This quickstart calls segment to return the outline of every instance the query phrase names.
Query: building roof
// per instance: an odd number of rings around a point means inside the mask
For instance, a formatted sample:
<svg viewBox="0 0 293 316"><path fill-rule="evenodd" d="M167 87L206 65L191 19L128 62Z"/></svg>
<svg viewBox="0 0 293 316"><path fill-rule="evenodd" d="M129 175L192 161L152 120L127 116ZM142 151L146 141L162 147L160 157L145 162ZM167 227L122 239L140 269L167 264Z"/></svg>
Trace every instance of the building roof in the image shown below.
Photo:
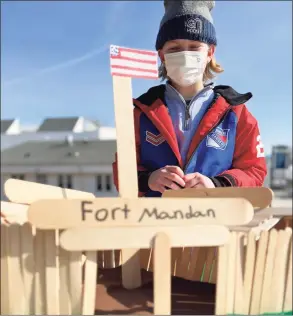
<svg viewBox="0 0 293 316"><path fill-rule="evenodd" d="M108 165L112 163L114 159L114 155L116 151L116 140L92 140L90 141L73 141L72 143L64 141L43 141L41 142L37 141L27 142L11 148L9 148L1 152L1 162L2 166L9 165L33 166L36 165Z"/></svg>
<svg viewBox="0 0 293 316"><path fill-rule="evenodd" d="M73 131L74 128L76 124L79 119L79 117L68 117L64 118L48 118L44 120L38 129L38 132L54 132L69 131Z"/></svg>
<svg viewBox="0 0 293 316"><path fill-rule="evenodd" d="M11 125L14 121L14 119L9 119L5 120L1 120L1 134L2 134L6 133Z"/></svg>

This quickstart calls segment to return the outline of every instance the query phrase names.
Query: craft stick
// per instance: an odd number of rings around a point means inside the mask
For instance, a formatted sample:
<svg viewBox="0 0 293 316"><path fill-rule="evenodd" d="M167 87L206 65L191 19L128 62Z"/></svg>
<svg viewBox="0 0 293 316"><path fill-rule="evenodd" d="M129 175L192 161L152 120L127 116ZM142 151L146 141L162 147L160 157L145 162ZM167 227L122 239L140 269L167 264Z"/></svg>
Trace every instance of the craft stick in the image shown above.
<svg viewBox="0 0 293 316"><path fill-rule="evenodd" d="M220 248L216 247L215 248L215 254L213 264L210 280L209 282L212 284L216 284L217 280L218 268L218 249Z"/></svg>
<svg viewBox="0 0 293 316"><path fill-rule="evenodd" d="M264 187L252 188L232 187L234 188L226 187L224 188L202 189L196 189L192 188L177 190L167 190L163 193L163 197L174 198L182 198L199 197L212 198L210 197L217 198L234 198L241 197L247 200L252 204L254 208L267 208L271 203L274 195L272 190Z"/></svg>
<svg viewBox="0 0 293 316"><path fill-rule="evenodd" d="M0 280L1 286L1 299L0 303L1 307L1 315L9 315L10 313L10 301L12 297L9 294L8 288L10 280L9 277L9 267L8 269L9 263L9 231L7 231L11 228L1 225L1 259L1 276Z"/></svg>
<svg viewBox="0 0 293 316"><path fill-rule="evenodd" d="M1 201L1 216L5 218L5 220L11 224L16 223L14 224L19 224L21 225L27 222L27 218L28 206L26 205L14 203L3 201Z"/></svg>
<svg viewBox="0 0 293 316"><path fill-rule="evenodd" d="M184 247L183 246L180 260L178 263L176 270L176 276L183 276L187 274L188 269L190 260L191 260L191 254L192 248L188 247Z"/></svg>
<svg viewBox="0 0 293 316"><path fill-rule="evenodd" d="M25 297L25 290L22 277L21 268L21 260L20 231L20 226L16 224L9 226L9 249L8 256L9 254L8 267L8 279L9 277L8 288L9 298L14 298L9 301L10 305L10 315L19 315L24 313L26 304Z"/></svg>
<svg viewBox="0 0 293 316"><path fill-rule="evenodd" d="M118 168L119 190L120 196L124 198L134 198L138 197L138 186L137 165L136 154L135 137L133 111L132 100L132 95L131 78L113 76L113 89L116 127L117 135L117 158ZM141 285L141 279L138 249L124 249L122 252L122 282L124 287L130 289L138 287Z"/></svg>
<svg viewBox="0 0 293 316"><path fill-rule="evenodd" d="M218 250L218 262L217 273L216 294L215 311L215 315L226 315L226 298L228 274L228 264L229 248L229 244L228 242L224 245L219 247Z"/></svg>
<svg viewBox="0 0 293 316"><path fill-rule="evenodd" d="M229 237L229 232L227 228L223 226L197 226L187 226L177 227L173 226L167 227L128 227L106 228L102 227L98 230L92 227L84 228L79 227L66 230L60 235L60 243L63 248L70 251L86 250L91 251L102 249L109 250L115 248L123 249L126 248L151 248L152 239L157 234L161 232L168 234L172 247L179 247L188 246L203 247L219 245L226 243Z"/></svg>
<svg viewBox="0 0 293 316"><path fill-rule="evenodd" d="M289 254L287 267L286 282L286 287L284 301L283 308L283 312L287 312L292 311L292 234L289 246Z"/></svg>
<svg viewBox="0 0 293 316"><path fill-rule="evenodd" d="M95 310L96 296L96 291L97 269L98 269L97 262L97 255L96 251L89 251L91 252L86 252L85 271L84 286L83 296L82 309L82 315L94 315Z"/></svg>
<svg viewBox="0 0 293 316"><path fill-rule="evenodd" d="M273 216L276 217L283 217L288 216L292 217L292 207L271 207L270 210L271 211Z"/></svg>
<svg viewBox="0 0 293 316"><path fill-rule="evenodd" d="M171 244L167 234L163 233L159 233L155 236L154 245L154 315L171 315Z"/></svg>
<svg viewBox="0 0 293 316"><path fill-rule="evenodd" d="M280 218L271 218L261 223L257 226L253 227L240 226L236 226L230 229L233 231L236 231L245 233L252 232L255 234L255 238L258 240L262 231L268 231L276 225L280 220Z"/></svg>
<svg viewBox="0 0 293 316"><path fill-rule="evenodd" d="M264 268L264 278L263 282L261 298L260 305L260 312L261 314L265 313L269 313L271 312L270 308L271 302L270 303L271 297L270 295L271 291L272 281L274 265L274 259L276 255L276 250L278 237L278 233L276 229L272 229L269 234L269 238L267 254L266 260Z"/></svg>
<svg viewBox="0 0 293 316"><path fill-rule="evenodd" d="M244 303L244 286L243 282L244 268L244 237L243 233L236 233L236 243L237 241L236 248L236 265L235 282L234 313L236 315L243 315Z"/></svg>
<svg viewBox="0 0 293 316"><path fill-rule="evenodd" d="M69 273L70 291L71 303L72 315L81 315L82 309L82 253L83 252L80 251L76 252L71 252L69 255ZM62 232L60 235L60 240L62 236Z"/></svg>
<svg viewBox="0 0 293 316"><path fill-rule="evenodd" d="M247 201L241 198L230 198L224 199L219 198L207 199L203 198L169 199L148 198L146 199L104 198L84 201L82 200L44 200L38 201L29 206L28 218L31 223L37 227L43 229L65 229L79 226L90 227L142 225L154 226L184 225L207 224L212 225L217 224L221 224L229 226L236 225L244 225L248 223L252 220L254 212L251 204Z"/></svg>
<svg viewBox="0 0 293 316"><path fill-rule="evenodd" d="M21 268L22 266L21 272L22 272L26 301L25 314L34 314L34 293L33 289L34 285L34 274L35 270L34 253L34 232L31 225L27 223L20 227L20 233L21 259Z"/></svg>
<svg viewBox="0 0 293 316"><path fill-rule="evenodd" d="M181 256L182 250L181 246L180 248L172 248L171 251L171 275L174 276L176 275L177 264L179 264L179 260Z"/></svg>
<svg viewBox="0 0 293 316"><path fill-rule="evenodd" d="M249 315L251 300L253 282L255 265L256 259L256 240L254 232L249 232L247 239L246 255L245 262L244 283L244 295L243 314L245 315Z"/></svg>
<svg viewBox="0 0 293 316"><path fill-rule="evenodd" d="M199 280L200 280L202 269L202 267L199 267L200 272L198 276L197 270L195 271L196 266L197 268L197 261L199 256L200 248L198 247L193 247L192 250L190 257L190 262L187 268L188 269L186 274L188 279Z"/></svg>
<svg viewBox="0 0 293 316"><path fill-rule="evenodd" d="M69 286L70 282L69 277L69 252L68 252L61 247L59 247L59 262L60 284L59 292L60 300L59 298L60 310L60 315L71 315L71 301L69 291Z"/></svg>
<svg viewBox="0 0 293 316"><path fill-rule="evenodd" d="M41 184L33 182L20 180L16 179L8 179L4 185L4 190L6 195L11 202L17 203L30 204L40 199L63 199L61 198L76 199L86 198L90 199L95 197L92 193L75 190L62 188L55 186L45 184Z"/></svg>
<svg viewBox="0 0 293 316"><path fill-rule="evenodd" d="M270 300L271 304L270 308L270 312L277 313L281 313L283 310L283 306L285 294L285 290L286 274L288 258L289 250L290 240L292 236L292 231L288 230L280 230L278 233L277 247L275 256L271 290L271 298Z"/></svg>
<svg viewBox="0 0 293 316"><path fill-rule="evenodd" d="M210 280L211 275L213 266L213 264L215 256L215 247L209 247L208 249L207 247L206 260L205 265L203 278L202 281L205 282L209 282Z"/></svg>
<svg viewBox="0 0 293 316"><path fill-rule="evenodd" d="M192 274L192 279L194 280L203 281L203 275L206 261L208 248L206 247L201 247L197 248L194 248L193 250L196 254L195 249L198 249L197 256L196 264L193 268L190 264L189 270L191 270ZM229 237L227 235L227 241ZM192 258L193 256L195 254L192 254Z"/></svg>
<svg viewBox="0 0 293 316"><path fill-rule="evenodd" d="M250 313L250 314L254 315L258 315L260 311L260 301L264 275L264 267L266 259L266 255L268 243L269 232L265 231L264 230L261 234L258 245L257 249L256 260L253 283L251 300Z"/></svg>
<svg viewBox="0 0 293 316"><path fill-rule="evenodd" d="M115 118L117 137L117 150L119 189L120 197L130 198L137 197L138 193L137 165L136 156L135 138L133 114L131 78L126 78L113 76L113 81Z"/></svg>
<svg viewBox="0 0 293 316"><path fill-rule="evenodd" d="M235 232L231 232L231 236L230 239L228 256L227 269L227 273L226 296L226 313L229 314L233 314L234 312L234 302L235 288L236 266L237 243L237 233Z"/></svg>
<svg viewBox="0 0 293 316"><path fill-rule="evenodd" d="M45 237L45 232L37 229L34 240L34 248L35 268L34 289L35 301L34 299L35 307L34 305L36 315L42 315L46 314L46 294L45 281L46 283L45 276L45 253L44 249Z"/></svg>
<svg viewBox="0 0 293 316"><path fill-rule="evenodd" d="M58 231L54 230L50 231L44 231L45 251L45 267L46 285L45 283L46 289L46 313L49 315L56 315L60 314L59 309L59 267L57 264L57 247L56 240L58 232Z"/></svg>

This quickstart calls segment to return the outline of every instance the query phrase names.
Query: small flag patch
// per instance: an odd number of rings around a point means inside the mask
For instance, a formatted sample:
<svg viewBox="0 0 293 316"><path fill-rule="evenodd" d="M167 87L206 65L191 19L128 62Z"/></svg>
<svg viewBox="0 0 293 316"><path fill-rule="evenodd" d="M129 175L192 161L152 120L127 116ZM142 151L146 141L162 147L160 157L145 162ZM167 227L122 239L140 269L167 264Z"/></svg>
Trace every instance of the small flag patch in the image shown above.
<svg viewBox="0 0 293 316"><path fill-rule="evenodd" d="M154 51L142 50L127 48L111 45L110 48L110 60L111 76L120 76L137 78L152 79L158 79L158 59L157 52Z"/></svg>

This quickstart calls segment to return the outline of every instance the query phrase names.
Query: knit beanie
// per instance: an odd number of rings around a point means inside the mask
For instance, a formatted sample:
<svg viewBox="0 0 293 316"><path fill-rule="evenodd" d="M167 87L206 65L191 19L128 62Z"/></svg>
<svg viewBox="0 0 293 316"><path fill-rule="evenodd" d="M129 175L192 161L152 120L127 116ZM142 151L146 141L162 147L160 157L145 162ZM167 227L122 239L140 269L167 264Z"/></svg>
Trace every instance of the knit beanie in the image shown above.
<svg viewBox="0 0 293 316"><path fill-rule="evenodd" d="M215 1L180 0L164 0L165 13L161 21L156 43L156 50L161 49L167 41L171 40L182 39L198 41L210 44L217 45L216 34L212 17L210 12L215 5Z"/></svg>

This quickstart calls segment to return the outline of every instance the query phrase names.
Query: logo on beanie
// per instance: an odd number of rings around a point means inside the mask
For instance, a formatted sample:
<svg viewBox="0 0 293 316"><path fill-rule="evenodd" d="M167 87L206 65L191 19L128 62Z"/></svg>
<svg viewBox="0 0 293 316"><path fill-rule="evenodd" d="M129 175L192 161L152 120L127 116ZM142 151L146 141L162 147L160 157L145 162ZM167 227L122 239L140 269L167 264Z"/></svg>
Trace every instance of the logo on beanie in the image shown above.
<svg viewBox="0 0 293 316"><path fill-rule="evenodd" d="M202 21L198 18L190 18L186 21L185 25L187 32L192 33L198 34L202 32Z"/></svg>

